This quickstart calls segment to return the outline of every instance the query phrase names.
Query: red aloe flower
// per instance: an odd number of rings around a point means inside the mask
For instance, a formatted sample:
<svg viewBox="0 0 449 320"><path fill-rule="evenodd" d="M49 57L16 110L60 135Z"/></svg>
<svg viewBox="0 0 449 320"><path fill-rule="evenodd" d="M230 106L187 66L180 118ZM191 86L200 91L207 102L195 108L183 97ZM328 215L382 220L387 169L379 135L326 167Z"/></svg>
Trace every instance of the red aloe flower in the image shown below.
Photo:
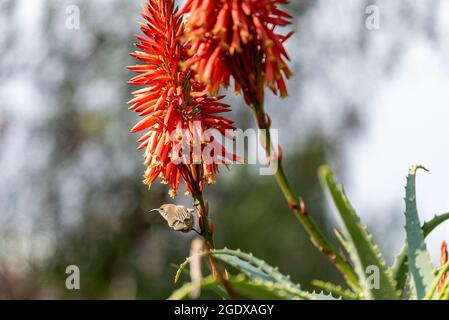
<svg viewBox="0 0 449 320"><path fill-rule="evenodd" d="M443 241L440 248L440 267L444 266L448 261L448 256L447 245L445 241ZM440 292L443 288L447 279L449 273L447 273L443 275L438 286L438 289Z"/></svg>
<svg viewBox="0 0 449 320"><path fill-rule="evenodd" d="M261 102L263 98L263 88L265 84L275 93L284 97L288 94L284 78L289 78L292 74L286 63L289 58L283 44L292 33L285 36L275 33L276 27L289 25L291 17L287 13L278 8L278 4L286 4L288 0L188 0L180 12L188 15L186 27L186 34L190 42L192 57L185 62L187 66L192 65L200 80L208 84L208 89L212 92L216 92L220 85L228 86L232 75L235 80L236 91L243 91L247 103Z"/></svg>
<svg viewBox="0 0 449 320"><path fill-rule="evenodd" d="M230 107L219 101L222 97L210 97L205 90L205 86L192 78L192 71L180 68L180 62L186 58L185 46L181 42L183 31L182 19L175 13L173 0L149 0L144 6L142 16L147 22L141 25L141 29L145 36L136 36L140 42L135 46L141 50L130 54L145 64L128 67L139 74L128 83L145 87L132 93L136 96L129 102L130 108L144 118L130 131L134 132L145 131L144 135L139 139L140 145L137 149L145 149L144 163L147 167L144 176L144 183L150 185L160 176L163 183L170 184L170 195L175 196L181 181L185 181L188 192L193 195L195 191L201 191L204 183L214 183L218 164L229 160L235 161L237 157L227 152L216 140L209 142L203 139L206 129L217 129L223 136L226 129L233 129L232 121L216 114L229 111ZM205 161L202 151L211 143L223 153L221 157L217 154L213 155L213 161ZM187 156L180 151L186 145L191 148L188 155L193 161L173 161ZM194 154L194 150L200 151Z"/></svg>

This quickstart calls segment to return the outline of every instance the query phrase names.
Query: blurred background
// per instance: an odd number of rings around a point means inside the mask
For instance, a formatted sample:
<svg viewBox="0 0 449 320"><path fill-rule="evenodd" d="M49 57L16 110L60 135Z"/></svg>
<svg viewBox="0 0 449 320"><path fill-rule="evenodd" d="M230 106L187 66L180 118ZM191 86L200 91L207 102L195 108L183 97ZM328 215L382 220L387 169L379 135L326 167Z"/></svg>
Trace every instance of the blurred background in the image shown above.
<svg viewBox="0 0 449 320"><path fill-rule="evenodd" d="M192 236L172 233L160 216L146 214L149 210L169 201L164 185L155 185L149 192L141 182L143 172L142 153L135 151L137 137L128 133L138 116L126 109L131 93L126 81L132 76L125 66L136 63L129 55L138 29L140 6L144 1L87 0L0 0L0 299L76 298L111 299L164 299L181 284L173 284L175 268L188 254ZM278 128L285 153L287 171L297 192L303 195L315 220L331 237L338 224L318 183L316 172L319 164L330 163L361 217L369 226L390 262L403 243L403 188L408 168L415 163L425 164L431 171L418 177L418 198L421 217L425 219L449 209L448 182L449 178L449 107L449 1L441 0L342 0L292 0L287 9L294 17L295 35L288 43L294 77L289 81L290 96L284 100L268 95L267 110L273 119L273 128ZM215 225L217 247L239 248L266 260L309 289L311 278L342 282L331 264L314 249L300 225L290 213L271 176L257 176L257 166L233 166L230 171L222 170L217 184L206 189ZM228 100L234 110L231 115L241 129L254 127L254 123L241 98L230 94ZM81 290L66 290L67 265L78 265L81 272ZM436 263L439 243L449 239L449 227L441 227L427 242ZM370 4L379 7L379 29L366 27L366 9ZM80 28L67 28L67 20L73 12L74 4L80 11ZM175 201L191 207L191 199L180 196Z"/></svg>

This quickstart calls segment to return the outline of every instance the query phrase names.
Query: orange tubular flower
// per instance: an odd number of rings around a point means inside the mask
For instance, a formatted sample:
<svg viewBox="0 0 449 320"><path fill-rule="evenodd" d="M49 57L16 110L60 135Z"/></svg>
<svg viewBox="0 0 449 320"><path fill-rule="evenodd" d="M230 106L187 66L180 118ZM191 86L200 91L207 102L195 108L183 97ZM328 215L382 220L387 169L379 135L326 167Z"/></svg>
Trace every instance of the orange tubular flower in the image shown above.
<svg viewBox="0 0 449 320"><path fill-rule="evenodd" d="M444 266L448 261L448 256L447 245L445 241L443 241L440 248L440 267ZM448 277L448 273L446 273L441 279L439 284L438 287L438 291L441 291L443 288Z"/></svg>
<svg viewBox="0 0 449 320"><path fill-rule="evenodd" d="M187 0L180 13L188 15L186 27L187 38L190 42L192 57L186 61L186 66L192 66L197 73L200 80L204 81L211 92L217 92L220 85L228 86L232 75L234 79L237 92L243 91L244 96L247 103L260 103L263 99L263 89L265 84L276 94L280 94L283 98L288 94L284 78L289 78L292 74L286 63L289 58L283 44L288 39L292 33L285 36L275 33L276 27L289 25L291 17L287 13L278 8L278 4L286 4L288 0Z"/></svg>
<svg viewBox="0 0 449 320"><path fill-rule="evenodd" d="M210 97L205 90L205 86L195 80L191 70L181 69L180 64L186 57L185 47L181 42L183 31L183 22L174 10L173 0L149 0L144 6L142 16L147 22L141 25L141 29L145 36L136 36L140 42L135 46L141 50L130 54L145 64L128 67L139 74L128 82L133 85L145 86L141 89L133 92L134 98L129 101L130 108L144 118L130 131L134 132L145 131L139 142L141 143L138 149L145 149L144 162L147 167L144 176L144 183L150 185L160 176L163 183L170 184L170 195L175 196L181 181L184 180L189 193L193 195L195 190L201 191L204 183L214 183L218 163L237 159L234 155L227 152L217 141L205 142L203 138L207 129L215 129L223 135L226 129L233 129L232 121L216 114L229 111L230 107L220 102L221 97ZM192 150L204 150L211 142L222 151L223 156L214 155L214 162L204 161L202 153L193 155L194 160L178 162L172 160L185 156L180 154L181 147L186 145ZM191 151L187 156L193 156Z"/></svg>

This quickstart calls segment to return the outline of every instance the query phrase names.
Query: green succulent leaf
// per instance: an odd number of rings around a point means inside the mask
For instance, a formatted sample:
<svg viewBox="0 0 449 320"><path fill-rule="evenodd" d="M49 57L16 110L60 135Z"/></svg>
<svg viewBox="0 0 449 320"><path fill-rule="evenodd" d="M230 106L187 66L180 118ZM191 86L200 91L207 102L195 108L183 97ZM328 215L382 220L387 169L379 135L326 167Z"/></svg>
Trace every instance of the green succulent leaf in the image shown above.
<svg viewBox="0 0 449 320"><path fill-rule="evenodd" d="M195 284L190 282L186 283L180 288L174 291L168 298L168 300L184 300L188 298L192 292L193 292L198 289L198 285L202 290L206 290L208 289L212 290L218 288L218 281L212 277L210 275L209 277L203 278L199 284Z"/></svg>
<svg viewBox="0 0 449 320"><path fill-rule="evenodd" d="M436 215L430 220L424 223L422 227L422 231L425 238L426 237L437 227L444 222L449 219L449 213L444 213L446 214Z"/></svg>
<svg viewBox="0 0 449 320"><path fill-rule="evenodd" d="M322 291L320 292L312 291L314 292L310 292L306 293L306 295L309 299L310 300L340 300L343 298L335 294L337 297L330 293L326 293Z"/></svg>
<svg viewBox="0 0 449 320"><path fill-rule="evenodd" d="M332 283L319 280L312 280L312 285L325 291L328 292L333 295L341 297L342 299L349 300L356 300L360 299L359 295L355 294L355 293L344 288L338 285L332 284Z"/></svg>
<svg viewBox="0 0 449 320"><path fill-rule="evenodd" d="M277 267L273 267L264 261L255 257L251 254L245 253L239 250L233 250L225 248L211 251L212 255L226 264L230 265L249 277L254 278L271 281L284 285L293 287L299 290L300 286L292 282L289 276L282 274Z"/></svg>
<svg viewBox="0 0 449 320"><path fill-rule="evenodd" d="M408 247L408 251L407 258L414 289L416 290L416 297L419 299L423 299L428 291L431 290L434 281L433 268L429 253L428 253L424 239L424 236L418 214L416 199L416 188L415 184L416 172L419 169L428 170L421 166L413 166L410 170L409 174L407 177L405 204L406 232Z"/></svg>
<svg viewBox="0 0 449 320"><path fill-rule="evenodd" d="M396 283L396 289L400 291L404 291L405 285L407 281L408 269L407 258L408 252L408 248L407 244L405 244L398 255L395 258L394 265L390 268L389 272L393 275L392 276Z"/></svg>
<svg viewBox="0 0 449 320"><path fill-rule="evenodd" d="M181 275L185 269L186 267L190 262L191 257L187 257L185 261L180 264L176 272L174 282L176 283L178 282Z"/></svg>
<svg viewBox="0 0 449 320"><path fill-rule="evenodd" d="M449 300L449 281L447 280L446 280L444 285L440 293L439 294L438 299L441 300Z"/></svg>
<svg viewBox="0 0 449 320"><path fill-rule="evenodd" d="M250 279L242 274L240 275L231 277L227 280L229 284L240 297L249 299L272 300L293 300L291 299L301 300L314 298L307 293L300 292L273 282L259 279ZM188 299L191 293L198 288L192 283L186 283L180 288L172 293L168 300L181 300ZM218 279L214 279L211 275L201 281L200 286L202 290L213 290L211 291L223 290Z"/></svg>
<svg viewBox="0 0 449 320"><path fill-rule="evenodd" d="M449 271L449 262L446 263L446 264L439 269L436 276L435 277L434 282L430 289L426 294L424 299L426 300L430 300L433 299L437 288L445 274Z"/></svg>
<svg viewBox="0 0 449 320"><path fill-rule="evenodd" d="M266 281L261 279L252 279L242 274L236 276L232 276L227 279L228 283L239 296L240 297L248 299L267 300L340 300L329 294L322 293L299 291L289 286L285 286L281 284L270 281ZM168 299L171 300L181 300L188 299L192 292L198 289L198 287L192 283L186 283L180 288L173 292ZM223 289L218 279L214 279L211 275L209 277L202 279L201 283L199 284L202 290L211 290L215 292Z"/></svg>
<svg viewBox="0 0 449 320"><path fill-rule="evenodd" d="M365 299L395 300L399 298L394 282L390 274L386 271L385 262L378 247L372 241L372 236L367 231L366 226L362 223L352 207L346 195L337 185L329 167L325 166L320 168L319 175L324 188L328 190L341 217L346 230L346 248L355 266L355 270L359 277L360 285L363 291L363 295ZM372 270L378 271L379 281L379 286L374 286L367 284L370 279L368 272Z"/></svg>
<svg viewBox="0 0 449 320"><path fill-rule="evenodd" d="M393 265L390 270L397 285L396 288L402 291L405 287L408 271L409 271L407 261L408 249L407 242L403 247L400 252L396 257ZM422 225L422 232L425 239L435 228L436 228L445 221L449 219L449 213L444 213L446 214L437 215L432 219Z"/></svg>
<svg viewBox="0 0 449 320"><path fill-rule="evenodd" d="M281 283L287 283L295 286L287 277L283 275L276 269L272 267L265 262L261 260L254 257L253 255L244 253L238 250L223 249L219 250L214 250L210 253L219 260L235 268L240 272L251 278L255 278L264 280L269 281L273 281Z"/></svg>
<svg viewBox="0 0 449 320"><path fill-rule="evenodd" d="M345 238L338 229L334 229L334 232L337 238L347 254L351 257L354 253L351 254L350 252L353 252L353 248L351 245ZM363 296L363 293L359 284L358 283L356 287L352 286L351 285L352 293L355 295L360 298Z"/></svg>
<svg viewBox="0 0 449 320"><path fill-rule="evenodd" d="M276 283L299 291L301 290L299 285L292 282L289 277L279 272L278 268L273 267L264 261L255 257L251 254L245 253L239 250L233 250L225 248L223 249L217 249L210 252L214 257L228 265L233 267L243 274L252 279L256 279ZM184 269L189 263L191 258L189 256L179 267L176 273L175 282L177 282ZM204 251L200 256L207 255Z"/></svg>
<svg viewBox="0 0 449 320"><path fill-rule="evenodd" d="M255 257L251 254L245 253L239 250L226 249L217 249L210 252L215 258L236 269L241 273L237 276L230 276L228 281L231 286L240 296L251 299L296 299L319 300L337 300L342 298L329 294L314 292L310 293L302 290L299 285L292 282L289 277L279 272L278 268L273 267L262 260ZM218 280L207 277L201 280L200 286L202 289L211 290L223 297L225 295L224 290ZM190 293L198 289L198 284L186 283L172 294L169 299L185 299L189 297ZM180 275L189 263L191 258L187 258L179 267L176 274L175 281L178 281ZM207 255L204 251L200 256Z"/></svg>

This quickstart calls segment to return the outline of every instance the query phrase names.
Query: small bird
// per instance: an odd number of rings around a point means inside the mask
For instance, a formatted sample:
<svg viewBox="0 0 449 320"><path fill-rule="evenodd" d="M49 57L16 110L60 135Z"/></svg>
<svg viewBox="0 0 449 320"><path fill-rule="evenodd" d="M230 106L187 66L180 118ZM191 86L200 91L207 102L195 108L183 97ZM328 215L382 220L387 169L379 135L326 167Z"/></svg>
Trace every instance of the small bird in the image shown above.
<svg viewBox="0 0 449 320"><path fill-rule="evenodd" d="M180 231L186 233L192 231L192 230L199 234L201 233L194 229L194 214L193 216L194 209L190 209L180 205L169 204L165 204L158 208L149 211L151 212L156 211L160 213L162 217L166 220L170 228L176 231Z"/></svg>

